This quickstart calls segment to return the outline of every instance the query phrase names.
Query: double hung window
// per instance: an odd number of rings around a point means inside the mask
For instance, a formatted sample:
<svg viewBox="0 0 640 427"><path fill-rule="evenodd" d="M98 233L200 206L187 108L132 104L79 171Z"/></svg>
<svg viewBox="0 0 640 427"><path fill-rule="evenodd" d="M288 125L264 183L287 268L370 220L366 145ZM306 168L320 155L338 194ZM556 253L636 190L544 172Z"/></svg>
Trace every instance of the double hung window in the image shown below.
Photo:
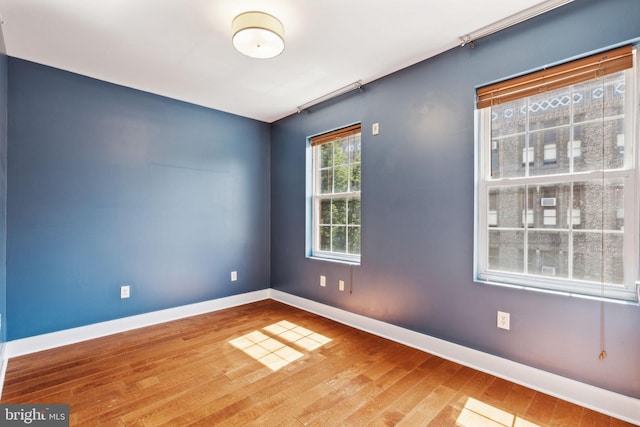
<svg viewBox="0 0 640 427"><path fill-rule="evenodd" d="M361 140L360 124L358 124L309 138L312 151L312 188L312 256L358 263L360 259L360 234Z"/></svg>
<svg viewBox="0 0 640 427"><path fill-rule="evenodd" d="M477 175L476 280L602 297L630 300L636 299L636 281L638 273L638 185L637 162L638 117L634 50L627 46L477 89L478 124Z"/></svg>

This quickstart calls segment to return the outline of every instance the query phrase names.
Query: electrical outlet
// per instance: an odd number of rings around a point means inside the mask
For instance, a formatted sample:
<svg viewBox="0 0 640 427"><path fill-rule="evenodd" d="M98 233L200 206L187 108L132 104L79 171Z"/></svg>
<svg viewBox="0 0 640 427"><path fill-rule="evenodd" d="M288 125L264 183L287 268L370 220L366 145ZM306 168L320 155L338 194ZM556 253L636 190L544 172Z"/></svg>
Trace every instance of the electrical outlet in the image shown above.
<svg viewBox="0 0 640 427"><path fill-rule="evenodd" d="M344 291L344 280L339 280L339 289L340 291Z"/></svg>
<svg viewBox="0 0 640 427"><path fill-rule="evenodd" d="M121 299L125 299L130 297L130 285L122 285L120 291L120 297Z"/></svg>
<svg viewBox="0 0 640 427"><path fill-rule="evenodd" d="M237 271L232 271L231 274L231 281L237 281Z"/></svg>
<svg viewBox="0 0 640 427"><path fill-rule="evenodd" d="M497 327L502 329L509 330L510 328L510 313L498 311L497 314Z"/></svg>
<svg viewBox="0 0 640 427"><path fill-rule="evenodd" d="M372 135L378 135L379 133L379 123L373 123L372 126Z"/></svg>
<svg viewBox="0 0 640 427"><path fill-rule="evenodd" d="M322 287L326 287L326 276L322 275L320 277L320 286Z"/></svg>

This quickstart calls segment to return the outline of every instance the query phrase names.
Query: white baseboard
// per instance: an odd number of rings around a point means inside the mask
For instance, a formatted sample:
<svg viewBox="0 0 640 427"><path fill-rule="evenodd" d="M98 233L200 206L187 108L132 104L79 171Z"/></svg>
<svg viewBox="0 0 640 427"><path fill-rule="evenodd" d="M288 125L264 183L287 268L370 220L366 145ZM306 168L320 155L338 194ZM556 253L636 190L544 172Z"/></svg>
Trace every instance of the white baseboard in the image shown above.
<svg viewBox="0 0 640 427"><path fill-rule="evenodd" d="M392 340L446 359L562 399L635 424L640 425L640 400L564 377L506 359L383 322L273 289L269 292L272 299L322 316L370 333Z"/></svg>
<svg viewBox="0 0 640 427"><path fill-rule="evenodd" d="M412 347L562 399L635 424L640 425L640 400L573 380L535 368L439 339L407 329L273 289L272 288L153 312L7 342L0 345L0 397L9 358L79 342L121 332L241 305L270 298L288 305L299 308L359 329Z"/></svg>
<svg viewBox="0 0 640 427"><path fill-rule="evenodd" d="M270 297L270 289L266 289L257 291L176 307L84 326L31 337L6 342L7 349L5 358L10 358L101 337L117 333L197 315L267 299Z"/></svg>

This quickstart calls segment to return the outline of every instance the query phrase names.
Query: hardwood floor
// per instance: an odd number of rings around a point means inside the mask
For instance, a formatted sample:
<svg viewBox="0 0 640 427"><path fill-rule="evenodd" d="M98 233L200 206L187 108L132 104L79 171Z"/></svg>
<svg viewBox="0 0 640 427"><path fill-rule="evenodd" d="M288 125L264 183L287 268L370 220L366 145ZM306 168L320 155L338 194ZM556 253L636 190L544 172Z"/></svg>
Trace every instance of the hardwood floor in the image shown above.
<svg viewBox="0 0 640 427"><path fill-rule="evenodd" d="M136 330L16 358L9 361L1 403L70 403L71 425L154 426L166 425L245 426L427 426L631 426L621 421L466 367L271 300L255 303Z"/></svg>

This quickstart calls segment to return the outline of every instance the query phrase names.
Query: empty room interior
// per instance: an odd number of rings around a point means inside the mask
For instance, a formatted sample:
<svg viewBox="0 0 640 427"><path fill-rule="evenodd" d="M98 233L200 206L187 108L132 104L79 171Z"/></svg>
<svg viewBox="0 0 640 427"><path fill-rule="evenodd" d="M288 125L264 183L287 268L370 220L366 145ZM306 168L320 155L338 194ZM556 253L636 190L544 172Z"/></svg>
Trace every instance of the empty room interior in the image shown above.
<svg viewBox="0 0 640 427"><path fill-rule="evenodd" d="M308 425L609 426L640 424L640 0L337 1L245 0L149 1L0 0L0 405L67 405L70 425Z"/></svg>

